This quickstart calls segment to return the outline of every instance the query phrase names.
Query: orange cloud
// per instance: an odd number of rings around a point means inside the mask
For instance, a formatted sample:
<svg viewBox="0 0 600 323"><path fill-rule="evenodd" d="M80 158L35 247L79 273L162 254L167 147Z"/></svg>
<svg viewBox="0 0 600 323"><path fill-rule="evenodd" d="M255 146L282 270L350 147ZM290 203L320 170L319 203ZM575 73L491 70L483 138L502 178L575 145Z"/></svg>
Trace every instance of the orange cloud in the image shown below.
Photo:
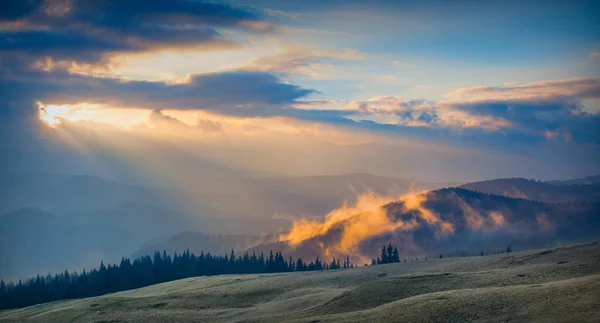
<svg viewBox="0 0 600 323"><path fill-rule="evenodd" d="M484 86L480 86L458 89L447 94L448 98L455 99L484 100L519 100L542 99L571 98L600 98L600 78L594 77L576 78L553 81L543 81L530 83L519 85L510 85L502 87Z"/></svg>

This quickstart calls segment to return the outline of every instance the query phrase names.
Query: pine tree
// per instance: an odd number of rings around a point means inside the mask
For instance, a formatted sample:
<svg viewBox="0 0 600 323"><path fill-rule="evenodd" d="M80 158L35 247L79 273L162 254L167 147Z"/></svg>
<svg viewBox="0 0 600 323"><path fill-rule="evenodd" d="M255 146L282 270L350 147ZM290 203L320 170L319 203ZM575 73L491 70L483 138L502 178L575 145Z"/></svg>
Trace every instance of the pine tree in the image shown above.
<svg viewBox="0 0 600 323"><path fill-rule="evenodd" d="M381 253L380 264L385 264L389 262L388 260L388 256L386 247L385 244L382 248Z"/></svg>
<svg viewBox="0 0 600 323"><path fill-rule="evenodd" d="M390 263L394 262L393 257L393 249L394 249L391 244L392 243L388 243L387 252L387 262Z"/></svg>
<svg viewBox="0 0 600 323"><path fill-rule="evenodd" d="M46 302L64 299L95 296L118 291L142 287L166 281L202 275L214 275L232 273L255 273L334 269L341 268L341 260L333 258L331 264L323 263L318 257L308 265L299 258L295 263L292 257L286 260L281 252L276 253L270 252L269 257L265 262L263 253L258 258L254 252L250 257L247 252L242 256L236 258L234 250L229 254L221 255L214 255L201 251L200 255L196 256L187 250L180 254L174 252L171 257L164 249L162 254L158 251L154 252L152 256L145 255L137 258L132 261L122 257L119 263L106 265L102 260L98 269L85 270L80 274L66 270L58 274L43 276L39 275L24 281L20 281L16 284L0 281L0 309L21 307ZM344 263L345 268L354 266L347 255Z"/></svg>
<svg viewBox="0 0 600 323"><path fill-rule="evenodd" d="M398 262L400 262L400 259L398 251L396 247L394 247L392 253L392 259L391 261L395 263Z"/></svg>

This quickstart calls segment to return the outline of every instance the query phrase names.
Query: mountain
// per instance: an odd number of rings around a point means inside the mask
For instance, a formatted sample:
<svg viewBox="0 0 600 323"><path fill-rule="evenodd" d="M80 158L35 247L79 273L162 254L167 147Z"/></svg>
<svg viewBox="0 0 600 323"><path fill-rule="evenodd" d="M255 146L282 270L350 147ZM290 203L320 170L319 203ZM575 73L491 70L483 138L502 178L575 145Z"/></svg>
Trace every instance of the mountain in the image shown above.
<svg viewBox="0 0 600 323"><path fill-rule="evenodd" d="M351 256L356 262L365 261L377 254L382 244L392 241L404 255L415 256L462 250L473 252L504 249L508 244L524 249L596 239L600 238L600 203L546 203L478 192L460 188L446 188L399 200L382 206L383 211L373 210L356 211L352 214L347 214L353 209L348 210L334 220L321 224L296 222L300 227L299 233L306 237L293 245L283 241L267 243L254 247L252 251L280 250L295 257L310 257L316 255L327 258Z"/></svg>
<svg viewBox="0 0 600 323"><path fill-rule="evenodd" d="M218 245L209 243L199 235L197 240L188 238L178 244L179 238L167 239L185 231L196 231L214 234L252 235L277 232L290 227L292 218L304 215L321 216L368 189L384 194L399 194L411 189L413 182L365 174L276 178L239 178L238 185L224 191L223 183L211 191L211 182L197 182L205 186L199 194L188 187L164 188L112 181L90 176L29 173L3 176L0 185L0 215L0 237L3 247L0 266L0 278L13 277L33 273L85 267L98 264L100 260L111 261L125 255L129 255L146 246L158 249L182 248L185 243L191 249L206 246L206 251ZM222 243L223 248L247 246L233 239L233 243Z"/></svg>
<svg viewBox="0 0 600 323"><path fill-rule="evenodd" d="M37 273L62 271L66 268L80 269L91 266L97 266L100 261L113 261L131 252L148 240L172 235L191 227L198 227L194 219L171 210L130 202L125 202L116 206L68 214L59 216L34 208L25 208L0 216L0 278L18 278Z"/></svg>
<svg viewBox="0 0 600 323"><path fill-rule="evenodd" d="M596 175L598 176L589 176L587 177L568 180L560 180L548 181L547 183L554 185L585 185L596 184L600 184L600 175Z"/></svg>
<svg viewBox="0 0 600 323"><path fill-rule="evenodd" d="M27 173L4 176L0 185L0 214L10 212L22 208L38 208L56 214L62 214L91 209L104 208L128 201L175 209L180 203L174 197L183 195L180 191L131 184L105 180L95 177L83 175L69 175L47 174Z"/></svg>
<svg viewBox="0 0 600 323"><path fill-rule="evenodd" d="M459 188L449 188L429 192L423 206L439 214L441 220L451 222L454 226L454 233L446 237L443 242L463 249L492 244L495 239L505 242L509 240L516 241L531 248L559 241L563 243L583 241L600 237L600 203L546 203L477 192ZM396 214L396 216L402 217L406 214Z"/></svg>
<svg viewBox="0 0 600 323"><path fill-rule="evenodd" d="M600 183L584 185L574 184L565 184L557 185L529 179L519 178L507 178L505 179L498 179L469 183L459 186L462 188L474 191L516 198L520 198L543 202L552 203L585 202L600 202Z"/></svg>
<svg viewBox="0 0 600 323"><path fill-rule="evenodd" d="M50 228L56 220L56 216L48 212L34 208L23 208L0 217L0 234L5 233L10 233L14 234L25 230Z"/></svg>
<svg viewBox="0 0 600 323"><path fill-rule="evenodd" d="M28 173L1 177L0 186L0 215L22 208L32 207L44 210L58 215L92 209L104 208L128 201L169 209L204 217L235 218L270 218L277 216L323 215L346 200L351 200L364 191L371 190L383 195L397 195L404 193L412 188L431 189L443 187L445 184L416 183L411 181L365 174L349 174L345 175L272 178L238 177L235 181L231 180L213 182L200 179L187 186L183 184L176 188L166 188L109 181L97 177Z"/></svg>
<svg viewBox="0 0 600 323"><path fill-rule="evenodd" d="M219 255L228 254L232 249L240 251L258 243L262 237L257 235L229 234L224 235L208 234L187 231L175 235L168 238L149 242L142 248L134 253L132 257L135 257L152 254L157 250L161 251L165 250L170 254L176 252L180 253L188 249L193 253L197 255L204 251Z"/></svg>

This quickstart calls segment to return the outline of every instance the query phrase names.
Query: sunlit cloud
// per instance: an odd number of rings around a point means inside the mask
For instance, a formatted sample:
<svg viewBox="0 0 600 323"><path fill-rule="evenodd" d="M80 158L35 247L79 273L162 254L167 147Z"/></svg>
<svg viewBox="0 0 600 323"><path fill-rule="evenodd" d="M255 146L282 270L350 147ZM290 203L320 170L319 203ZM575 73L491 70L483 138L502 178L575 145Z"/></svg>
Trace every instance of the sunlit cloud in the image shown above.
<svg viewBox="0 0 600 323"><path fill-rule="evenodd" d="M330 78L336 71L335 61L340 60L361 60L365 59L366 55L360 51L349 49L335 50L337 49L312 49L306 46L292 45L283 48L281 52L271 55L267 55L260 57L243 67L246 69L272 72L296 74L306 75L312 78Z"/></svg>
<svg viewBox="0 0 600 323"><path fill-rule="evenodd" d="M409 155L422 150L450 153L478 150L513 151L515 146L532 148L541 145L576 150L585 145L598 146L600 116L597 110L600 88L592 58L584 61L577 71L569 69L576 65L540 59L540 65L530 69L502 57L515 47L488 44L489 34L477 40L492 47L476 50L439 41L442 35L455 37L470 33L471 20L459 19L459 10L449 17L454 23L402 11L386 2L390 12L333 8L328 3L289 12L283 4L274 3L269 9L201 1L127 1L102 0L107 6L76 1L49 1L40 6L21 6L0 16L0 93L5 103L0 108L0 118L33 118L53 134L88 127L91 131L162 140L182 150L218 151L227 145L237 148L213 154L222 162L234 164L236 149L244 149L248 155L261 153L273 160L249 160L255 167L302 168L305 174L317 169L363 170L358 162L372 156L362 150L351 158L334 156L339 148L386 143ZM379 165L367 169L384 169L391 156L376 153ZM313 159L303 159L292 148L304 149ZM595 45L576 50L587 55ZM504 84L504 86L478 86L480 84ZM368 3L354 4L368 10Z"/></svg>
<svg viewBox="0 0 600 323"><path fill-rule="evenodd" d="M508 84L503 87L480 86L460 89L451 92L446 95L450 98L455 99L490 100L510 100L551 99L564 98L568 99L575 98L600 98L600 78L593 77L551 81L544 81L518 85L514 84Z"/></svg>
<svg viewBox="0 0 600 323"><path fill-rule="evenodd" d="M150 114L149 110L141 109L127 109L107 107L103 105L86 103L69 104L63 105L45 104L42 102L37 102L37 106L39 113L39 117L41 121L54 128L61 124L65 120L72 122L89 121L100 123L108 124L112 126L131 127L144 123Z"/></svg>

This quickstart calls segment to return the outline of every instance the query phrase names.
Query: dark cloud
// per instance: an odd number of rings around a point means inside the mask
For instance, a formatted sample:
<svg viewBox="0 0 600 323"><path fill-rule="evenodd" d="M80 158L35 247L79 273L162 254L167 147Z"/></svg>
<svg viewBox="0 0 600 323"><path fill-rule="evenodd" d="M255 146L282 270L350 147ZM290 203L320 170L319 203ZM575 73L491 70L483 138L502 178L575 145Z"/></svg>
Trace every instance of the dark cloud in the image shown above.
<svg viewBox="0 0 600 323"><path fill-rule="evenodd" d="M15 52L35 56L50 56L57 60L97 61L105 53L121 51L137 51L163 47L184 46L197 46L211 44L223 44L226 40L218 28L239 28L251 30L251 25L243 22L263 20L257 13L228 5L210 2L179 0L161 0L155 1L133 0L128 1L108 0L87 1L79 0L25 0L3 2L0 19L0 49L0 53Z"/></svg>
<svg viewBox="0 0 600 323"><path fill-rule="evenodd" d="M573 141L579 143L600 144L600 114L588 112L581 100L597 98L600 91L600 78L583 78L556 81L546 81L507 87L476 87L456 90L448 95L452 97L458 97L458 100L442 101L416 100L406 101L398 97L376 97L363 101L353 101L348 104L357 110L359 116L370 118L377 117L395 118L396 126L410 133L418 133L425 136L448 135L474 136L480 138L496 137L498 141L515 142L537 142L549 140ZM370 128L390 129L388 125L375 124L369 124Z"/></svg>
<svg viewBox="0 0 600 323"><path fill-rule="evenodd" d="M16 32L0 32L0 53L5 54L23 54L31 56L30 64L33 64L35 59L39 57L55 57L64 60L89 61L97 61L101 59L104 52L122 50L128 48L125 44L115 41L96 39L81 34L63 33L59 33L48 31L18 31Z"/></svg>
<svg viewBox="0 0 600 323"><path fill-rule="evenodd" d="M270 61L257 63L261 69L192 75L186 83L136 81L69 73L63 64L45 71L31 67L40 59L49 57L59 61L98 62L108 53L127 51L140 51L169 46L195 46L226 41L219 28L249 28L246 21L265 22L259 15L246 9L209 2L177 0L143 1L100 0L96 1L59 0L43 1L4 1L0 6L0 98L0 117L36 117L35 100L53 104L71 104L80 102L105 103L120 107L131 107L151 109L202 109L226 115L245 117L263 117L280 116L393 134L408 138L448 141L463 138L486 145L490 144L512 146L515 142L528 143L555 140L600 144L600 117L582 109L581 100L600 97L600 81L596 78L588 78L541 82L509 87L480 87L457 90L454 94L460 100L443 102L424 100L404 101L394 97L385 97L364 101L348 109L316 109L316 103L309 109L303 109L301 100L317 91L284 82L272 73L287 68L303 67L315 57L360 59L360 53L349 51L332 51L289 53ZM198 127L218 132L222 125L206 120L199 120ZM179 122L158 112L152 115L156 122ZM366 120L370 117L394 118L394 123Z"/></svg>
<svg viewBox="0 0 600 323"><path fill-rule="evenodd" d="M575 100L539 100L531 99L529 100L504 100L465 102L450 104L451 108L469 113L470 115L484 117L489 116L510 122L509 126L503 127L509 132L544 137L548 139L561 139L567 141L574 141L582 143L589 143L600 144L600 115L586 112L580 102Z"/></svg>
<svg viewBox="0 0 600 323"><path fill-rule="evenodd" d="M36 7L36 2L38 5L40 1L21 0L23 1L4 1L0 2L0 18L5 19L16 19L21 18L29 13L34 11Z"/></svg>
<svg viewBox="0 0 600 323"><path fill-rule="evenodd" d="M244 116L263 116L282 115L278 111L283 107L293 105L297 100L316 91L286 83L270 73L263 72L241 71L192 75L187 83L175 84L163 82L137 81L126 81L114 78L97 78L89 76L69 73L61 70L50 72L42 72L30 71L17 77L0 79L0 95L10 102L22 102L24 98L55 104L70 104L80 102L109 103L118 107L132 107L154 109L203 109L225 114ZM5 114L9 112L6 106L0 113Z"/></svg>

